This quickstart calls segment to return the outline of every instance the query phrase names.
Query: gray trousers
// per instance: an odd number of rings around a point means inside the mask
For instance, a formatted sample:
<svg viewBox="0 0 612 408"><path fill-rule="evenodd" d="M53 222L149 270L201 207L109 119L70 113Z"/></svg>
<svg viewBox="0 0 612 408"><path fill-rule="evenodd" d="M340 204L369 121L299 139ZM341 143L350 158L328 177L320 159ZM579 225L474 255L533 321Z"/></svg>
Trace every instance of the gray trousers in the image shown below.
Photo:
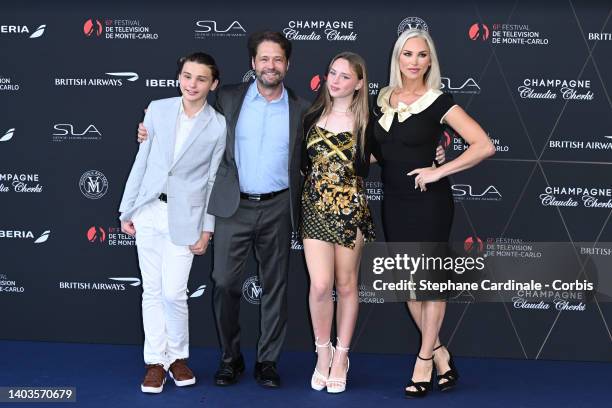
<svg viewBox="0 0 612 408"><path fill-rule="evenodd" d="M239 313L242 294L243 274L249 251L253 249L258 265L258 276L262 291L260 307L260 335L257 348L257 361L277 361L285 338L287 314L287 281L291 235L289 192L286 191L271 199L263 201L253 201L242 199L235 214L228 218L217 217L214 238L214 263L212 277L214 283L213 298L216 323L222 350L222 360L229 363L240 356L240 338Z"/></svg>

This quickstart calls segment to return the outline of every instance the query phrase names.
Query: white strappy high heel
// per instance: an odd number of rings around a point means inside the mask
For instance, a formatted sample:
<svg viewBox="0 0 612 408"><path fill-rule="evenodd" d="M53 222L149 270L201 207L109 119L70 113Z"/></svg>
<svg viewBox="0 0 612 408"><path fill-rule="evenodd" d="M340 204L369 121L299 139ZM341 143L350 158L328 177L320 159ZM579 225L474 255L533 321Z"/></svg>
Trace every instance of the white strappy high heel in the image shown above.
<svg viewBox="0 0 612 408"><path fill-rule="evenodd" d="M347 378L345 375L345 378L329 377L326 384L328 393L340 393L345 391L347 382ZM348 357L349 347L343 347L340 342L339 338L337 338L337 344L335 348L337 352L342 352L347 353L347 364L346 375L348 375L350 365L350 361Z"/></svg>
<svg viewBox="0 0 612 408"><path fill-rule="evenodd" d="M315 364L315 368L311 380L311 388L317 391L323 390L326 386L328 380L328 376L324 375L318 371ZM328 368L331 368L332 363L335 349L331 343L331 339L323 344L318 344L318 338L316 338L315 343L315 351L318 355L318 348L330 348L331 354Z"/></svg>

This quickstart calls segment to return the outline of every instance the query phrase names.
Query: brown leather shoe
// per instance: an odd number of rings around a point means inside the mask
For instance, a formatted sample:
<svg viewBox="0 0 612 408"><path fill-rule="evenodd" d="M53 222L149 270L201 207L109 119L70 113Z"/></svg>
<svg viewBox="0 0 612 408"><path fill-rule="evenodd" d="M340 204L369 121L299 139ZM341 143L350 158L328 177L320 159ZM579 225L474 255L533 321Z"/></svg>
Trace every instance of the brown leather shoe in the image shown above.
<svg viewBox="0 0 612 408"><path fill-rule="evenodd" d="M161 393L166 380L166 372L162 364L151 364L146 366L147 370L143 381L141 385L141 391L145 393Z"/></svg>
<svg viewBox="0 0 612 408"><path fill-rule="evenodd" d="M186 365L186 359L177 359L170 365L169 370L170 376L174 381L177 386L181 387L195 384L196 379L191 369Z"/></svg>

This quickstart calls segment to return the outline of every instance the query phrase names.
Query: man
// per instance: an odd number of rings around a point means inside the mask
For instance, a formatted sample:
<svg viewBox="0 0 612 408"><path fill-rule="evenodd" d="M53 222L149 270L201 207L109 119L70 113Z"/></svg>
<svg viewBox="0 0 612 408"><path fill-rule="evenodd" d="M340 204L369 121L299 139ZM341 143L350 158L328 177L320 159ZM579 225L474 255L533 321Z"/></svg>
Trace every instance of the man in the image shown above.
<svg viewBox="0 0 612 408"><path fill-rule="evenodd" d="M292 225L296 230L299 211L299 196L301 188L300 166L302 134L302 117L309 105L282 84L289 66L291 44L280 32L262 31L249 36L248 47L256 79L253 83L223 86L217 93L216 108L225 116L227 123L227 137L226 150L218 170L208 206L208 213L216 216L216 230L214 240L214 266L213 270L215 318L222 350L222 358L215 376L215 384L222 386L234 384L245 369L239 342L239 311L242 292L242 275L249 251L253 249L259 265L258 275L262 290L261 298L260 333L254 374L258 383L266 387L280 387L280 379L276 365L286 333L286 297ZM139 141L146 137L146 129L139 127Z"/></svg>
<svg viewBox="0 0 612 408"><path fill-rule="evenodd" d="M216 108L226 116L228 130L226 150L211 195L208 212L218 217L214 246L214 267L212 277L215 283L214 302L216 322L222 349L222 359L215 376L216 385L231 385L245 369L239 342L239 309L242 292L242 275L249 249L253 249L259 265L258 277L262 288L260 324L261 331L258 343L254 377L261 386L277 387L281 384L276 365L286 333L286 295L292 225L296 228L299 211L301 141L302 137L302 117L309 104L283 85L283 80L288 69L292 45L280 32L263 31L249 36L248 47L256 79L253 83L223 86L218 92Z"/></svg>

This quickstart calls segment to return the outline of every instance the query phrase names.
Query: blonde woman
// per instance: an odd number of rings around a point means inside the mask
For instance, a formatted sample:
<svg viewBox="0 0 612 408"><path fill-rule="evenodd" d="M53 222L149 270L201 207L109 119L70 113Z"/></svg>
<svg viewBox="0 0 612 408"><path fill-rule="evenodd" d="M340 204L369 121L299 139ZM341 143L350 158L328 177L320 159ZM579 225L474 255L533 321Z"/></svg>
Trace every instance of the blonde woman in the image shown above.
<svg viewBox="0 0 612 408"><path fill-rule="evenodd" d="M358 268L364 243L375 239L372 217L366 199L362 178L368 174L370 153L367 132L369 115L367 98L368 90L365 63L359 55L344 51L333 58L328 68L326 83L304 119L304 139L302 165L306 178L302 196L301 229L306 261L310 277L309 303L318 359L311 381L311 387L319 391L327 388L327 393L338 393L346 390L346 380L349 367L348 353L358 313ZM334 311L332 291L335 286L337 296L336 325L336 348L331 345L331 334Z"/></svg>
<svg viewBox="0 0 612 408"><path fill-rule="evenodd" d="M440 91L440 69L434 43L427 31L412 29L401 34L395 43L390 66L390 84L379 92L375 109L373 147L382 168L382 179L384 183L383 224L387 242L448 242L454 211L452 194L447 176L472 167L495 153L495 148L482 128L461 108L455 104L451 96ZM439 292L429 293L413 292L407 306L421 334L421 344L411 379L405 390L407 397L424 397L432 387L435 369L439 389L444 390L454 387L459 376L449 351L441 344L438 335L444 317L447 295ZM438 167L432 167L436 146L445 125L451 126L470 146L459 157Z"/></svg>

